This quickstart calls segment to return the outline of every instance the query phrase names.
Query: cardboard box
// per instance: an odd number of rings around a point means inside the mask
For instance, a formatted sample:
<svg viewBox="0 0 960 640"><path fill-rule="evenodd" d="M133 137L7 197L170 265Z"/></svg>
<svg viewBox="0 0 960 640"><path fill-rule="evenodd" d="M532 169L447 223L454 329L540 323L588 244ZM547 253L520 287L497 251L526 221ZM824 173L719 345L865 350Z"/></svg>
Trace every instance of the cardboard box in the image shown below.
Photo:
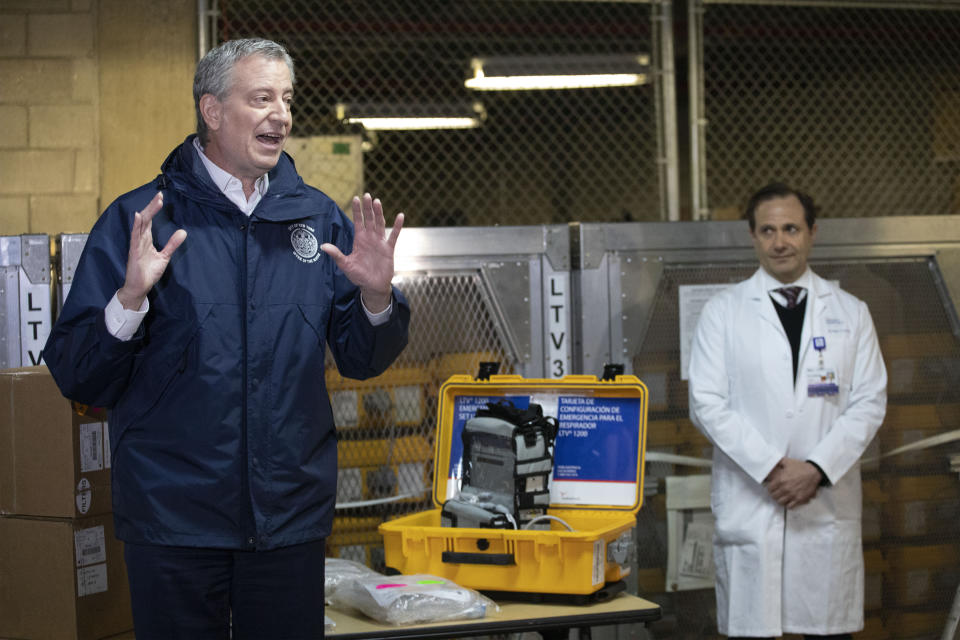
<svg viewBox="0 0 960 640"><path fill-rule="evenodd" d="M109 435L104 411L78 408L62 396L45 365L0 371L0 514L65 518L81 517L111 513Z"/></svg>
<svg viewBox="0 0 960 640"><path fill-rule="evenodd" d="M111 514L84 518L34 518L0 515L0 637L39 640L95 640L133 629L129 590L121 542L115 539Z"/></svg>

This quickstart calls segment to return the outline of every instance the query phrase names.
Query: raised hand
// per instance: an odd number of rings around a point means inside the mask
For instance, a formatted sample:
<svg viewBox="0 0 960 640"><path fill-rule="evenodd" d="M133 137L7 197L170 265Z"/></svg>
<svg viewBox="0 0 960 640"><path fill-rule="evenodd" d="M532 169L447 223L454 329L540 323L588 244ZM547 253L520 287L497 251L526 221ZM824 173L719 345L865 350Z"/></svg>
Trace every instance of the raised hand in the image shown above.
<svg viewBox="0 0 960 640"><path fill-rule="evenodd" d="M161 277L167 266L172 255L183 242L188 234L182 228L175 232L161 251L156 250L153 243L152 228L152 220L156 213L162 208L163 200L162 192L158 192L148 205L140 212L135 213L132 230L124 285L117 293L118 299L125 309L139 310L147 294Z"/></svg>
<svg viewBox="0 0 960 640"><path fill-rule="evenodd" d="M350 281L360 289L364 305L372 314L385 310L390 303L392 293L391 282L394 275L394 249L403 224L404 213L397 213L390 235L385 237L385 221L380 200L372 198L368 192L362 198L354 197L352 203L355 230L352 251L346 256L335 245L325 242L319 248L332 258Z"/></svg>

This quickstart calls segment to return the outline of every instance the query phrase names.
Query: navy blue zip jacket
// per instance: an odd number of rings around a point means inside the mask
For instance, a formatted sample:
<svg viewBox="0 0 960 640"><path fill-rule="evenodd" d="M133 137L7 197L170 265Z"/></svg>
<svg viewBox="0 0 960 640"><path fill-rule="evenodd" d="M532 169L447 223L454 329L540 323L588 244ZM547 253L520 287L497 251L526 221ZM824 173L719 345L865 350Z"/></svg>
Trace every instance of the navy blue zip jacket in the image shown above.
<svg viewBox="0 0 960 640"><path fill-rule="evenodd" d="M336 436L324 374L325 348L328 344L342 376L362 379L381 374L406 346L410 308L396 288L389 322L373 328L361 306L358 290L318 247L328 241L347 253L352 249L353 224L325 194L304 184L286 153L269 174L269 189L249 219L215 187L189 138L168 156L156 180L118 198L106 209L90 232L68 297L42 355L64 396L77 402L109 409L113 502L117 537L131 543L239 549L269 549L325 538L331 530L337 478ZM179 227L189 234L148 296L151 309L132 340L121 342L105 331L104 306L123 284L134 212L144 208L159 189L164 193L163 209L153 219L154 244L161 248Z"/></svg>

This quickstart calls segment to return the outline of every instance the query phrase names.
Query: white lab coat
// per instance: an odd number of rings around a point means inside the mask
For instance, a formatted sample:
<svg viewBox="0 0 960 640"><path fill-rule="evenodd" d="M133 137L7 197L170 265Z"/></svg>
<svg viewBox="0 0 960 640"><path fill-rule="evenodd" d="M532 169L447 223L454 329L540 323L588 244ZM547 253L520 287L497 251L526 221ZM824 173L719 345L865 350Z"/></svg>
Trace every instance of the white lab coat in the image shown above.
<svg viewBox="0 0 960 640"><path fill-rule="evenodd" d="M794 386L791 347L767 290L776 284L761 268L750 278L718 294L705 305L692 344L689 373L690 418L714 445L711 503L716 522L714 541L719 632L729 635L770 637L788 633L825 635L857 631L863 628L863 560L861 538L861 487L859 459L884 419L886 404L886 373L872 320L865 303L811 272L795 382ZM833 485L820 488L812 502L788 511L773 501L762 482L783 456L817 463ZM808 370L819 369L819 355L812 345L813 336L825 337L824 366L836 372L841 390L835 396L807 397Z"/></svg>

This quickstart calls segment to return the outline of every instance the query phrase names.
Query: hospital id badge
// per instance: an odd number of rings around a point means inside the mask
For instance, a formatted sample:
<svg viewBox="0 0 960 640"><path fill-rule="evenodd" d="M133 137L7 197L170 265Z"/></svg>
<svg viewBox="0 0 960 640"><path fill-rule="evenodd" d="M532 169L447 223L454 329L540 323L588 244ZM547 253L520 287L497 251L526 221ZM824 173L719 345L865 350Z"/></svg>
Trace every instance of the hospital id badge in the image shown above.
<svg viewBox="0 0 960 640"><path fill-rule="evenodd" d="M839 387L837 383L837 378L834 370L820 367L818 368L809 368L807 371L807 381L808 397L820 397L837 395L839 392Z"/></svg>

